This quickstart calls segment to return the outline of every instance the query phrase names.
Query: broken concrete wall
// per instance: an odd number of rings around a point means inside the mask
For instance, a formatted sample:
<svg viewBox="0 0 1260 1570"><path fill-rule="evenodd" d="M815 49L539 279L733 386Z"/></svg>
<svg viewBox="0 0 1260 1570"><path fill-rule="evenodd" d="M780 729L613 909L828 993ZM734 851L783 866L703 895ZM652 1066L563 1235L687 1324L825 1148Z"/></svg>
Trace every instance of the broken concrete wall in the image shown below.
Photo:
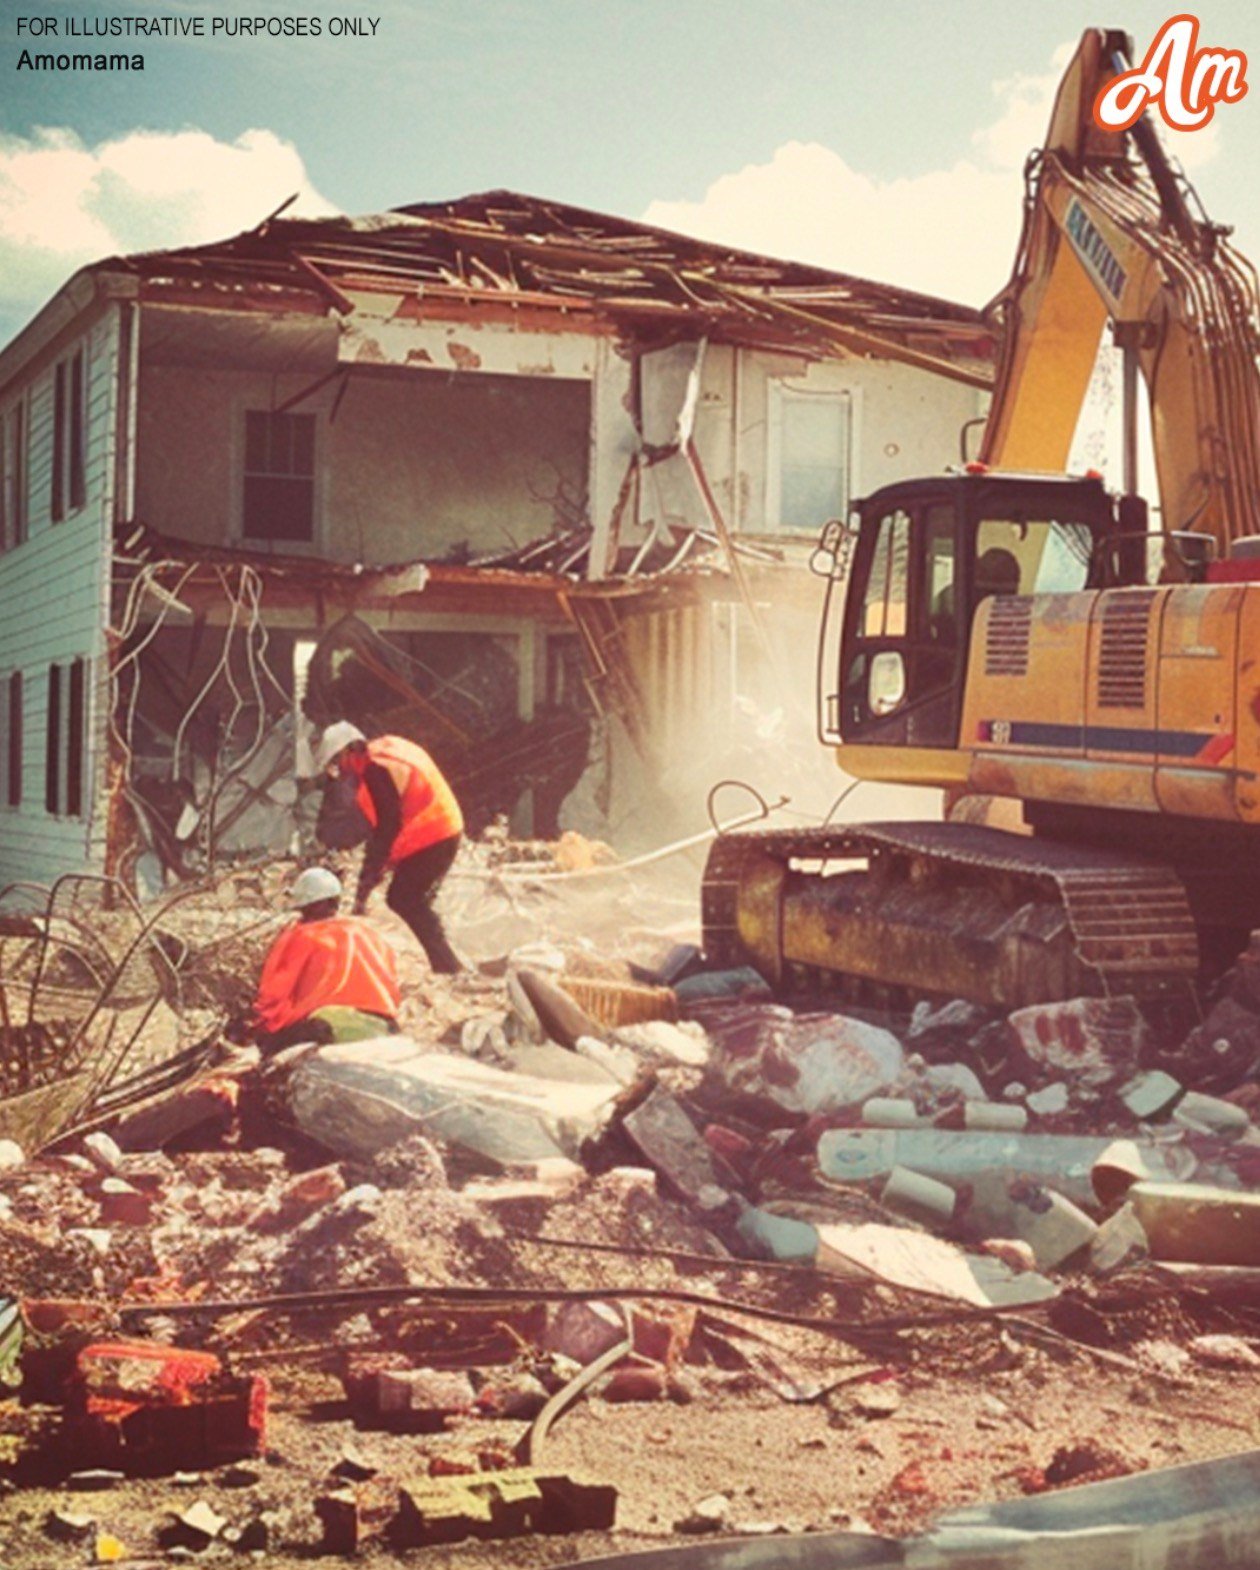
<svg viewBox="0 0 1260 1570"><path fill-rule="evenodd" d="M819 483L817 509L811 512L807 498L792 494L793 472L803 469L810 452L795 450L789 426L801 404L813 421L834 422L834 454L825 439L814 455L824 464L834 457L848 474L837 480L834 494L851 500L895 479L937 471L960 459L959 428L982 411L987 394L898 362L853 358L812 361L796 356L708 344L702 357L700 390L692 422L696 447L717 503L732 531L756 535L797 534L811 540L837 507L823 502L829 487ZM711 527L693 478L681 454L643 470L637 520L643 530L655 523ZM681 345L642 357L640 384L646 442L662 446L668 439L668 400L684 398L681 361L695 346Z"/></svg>

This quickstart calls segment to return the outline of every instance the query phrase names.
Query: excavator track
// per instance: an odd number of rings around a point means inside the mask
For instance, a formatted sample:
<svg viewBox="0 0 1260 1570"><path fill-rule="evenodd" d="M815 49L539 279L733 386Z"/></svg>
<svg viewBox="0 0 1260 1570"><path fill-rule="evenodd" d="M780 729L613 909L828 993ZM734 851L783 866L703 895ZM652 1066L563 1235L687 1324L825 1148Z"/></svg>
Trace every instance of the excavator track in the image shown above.
<svg viewBox="0 0 1260 1570"><path fill-rule="evenodd" d="M834 991L884 1001L960 997L1005 1010L1075 996L1131 996L1151 1005L1192 1003L1199 966L1198 937L1183 885L1174 872L1154 861L962 823L880 823L798 831L762 831L723 835L711 848L701 888L705 950L721 965L752 964L778 988Z"/></svg>

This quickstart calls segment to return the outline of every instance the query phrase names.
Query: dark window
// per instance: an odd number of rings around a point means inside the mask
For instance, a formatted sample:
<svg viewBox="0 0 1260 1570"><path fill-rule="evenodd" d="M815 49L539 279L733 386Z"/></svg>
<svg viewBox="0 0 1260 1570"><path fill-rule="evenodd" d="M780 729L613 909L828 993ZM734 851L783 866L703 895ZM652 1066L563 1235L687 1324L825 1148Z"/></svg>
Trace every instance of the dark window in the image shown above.
<svg viewBox="0 0 1260 1570"><path fill-rule="evenodd" d="M26 457L27 401L23 397L7 415L2 433L4 458L4 498L7 543L14 545L23 543L28 535Z"/></svg>
<svg viewBox="0 0 1260 1570"><path fill-rule="evenodd" d="M4 750L6 761L6 779L5 802L10 807L19 807L21 803L23 754L23 707L22 674L16 671L11 673L0 688L0 711L4 724Z"/></svg>
<svg viewBox="0 0 1260 1570"><path fill-rule="evenodd" d="M66 442L66 369L64 361L55 366L54 400L53 456L51 478L51 517L54 522L61 520L65 514L65 496L64 481Z"/></svg>
<svg viewBox="0 0 1260 1570"><path fill-rule="evenodd" d="M65 810L68 816L82 816L85 716L85 661L77 657L69 666L68 714L66 752L66 789Z"/></svg>
<svg viewBox="0 0 1260 1570"><path fill-rule="evenodd" d="M68 484L70 509L82 508L86 500L85 477L85 393L84 356L81 349L73 355L70 364L69 468Z"/></svg>
<svg viewBox="0 0 1260 1570"><path fill-rule="evenodd" d="M83 816L86 746L87 690L88 662L81 657L67 663L49 665L46 727L45 806L48 813L76 817Z"/></svg>
<svg viewBox="0 0 1260 1570"><path fill-rule="evenodd" d="M59 811L61 775L60 763L62 728L61 685L61 668L54 664L49 666L46 718L45 797L45 810L52 815Z"/></svg>
<svg viewBox="0 0 1260 1570"><path fill-rule="evenodd" d="M283 541L310 542L314 537L314 472L315 416L310 414L277 414L261 411L246 411L242 532L247 538Z"/></svg>
<svg viewBox="0 0 1260 1570"><path fill-rule="evenodd" d="M54 412L51 487L51 517L54 522L62 520L67 513L83 506L85 501L85 371L83 350L78 350L69 358L58 363L54 373Z"/></svg>

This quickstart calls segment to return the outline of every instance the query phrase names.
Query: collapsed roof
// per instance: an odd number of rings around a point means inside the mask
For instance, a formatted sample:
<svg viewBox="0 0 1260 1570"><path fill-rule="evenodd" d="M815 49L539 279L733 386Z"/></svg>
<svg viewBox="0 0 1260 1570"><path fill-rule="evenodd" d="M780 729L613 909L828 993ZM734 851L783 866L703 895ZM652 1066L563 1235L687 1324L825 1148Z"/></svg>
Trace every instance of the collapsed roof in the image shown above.
<svg viewBox="0 0 1260 1570"><path fill-rule="evenodd" d="M742 345L823 355L849 352L901 359L988 387L993 334L980 312L960 304L801 263L777 260L569 205L505 191L496 191L364 217L268 218L254 229L222 242L103 260L91 270L136 275L143 298L248 309L264 302L278 308L353 312L357 294L384 293L465 306L529 308L585 315L593 328L652 341L701 336Z"/></svg>

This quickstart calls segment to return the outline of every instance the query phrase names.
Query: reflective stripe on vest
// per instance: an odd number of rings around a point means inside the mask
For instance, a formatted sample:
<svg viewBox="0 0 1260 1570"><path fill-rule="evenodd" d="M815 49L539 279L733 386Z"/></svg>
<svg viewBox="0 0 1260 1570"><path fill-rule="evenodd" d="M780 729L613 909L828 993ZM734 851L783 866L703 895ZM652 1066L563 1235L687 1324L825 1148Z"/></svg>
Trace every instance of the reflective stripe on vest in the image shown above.
<svg viewBox="0 0 1260 1570"><path fill-rule="evenodd" d="M429 754L417 744L400 737L384 736L367 742L367 758L387 770L395 786L401 803L401 827L389 852L388 861L393 864L419 851L462 832L464 825L461 809L450 786ZM365 780L360 779L356 800L373 828L377 822L376 808Z"/></svg>

